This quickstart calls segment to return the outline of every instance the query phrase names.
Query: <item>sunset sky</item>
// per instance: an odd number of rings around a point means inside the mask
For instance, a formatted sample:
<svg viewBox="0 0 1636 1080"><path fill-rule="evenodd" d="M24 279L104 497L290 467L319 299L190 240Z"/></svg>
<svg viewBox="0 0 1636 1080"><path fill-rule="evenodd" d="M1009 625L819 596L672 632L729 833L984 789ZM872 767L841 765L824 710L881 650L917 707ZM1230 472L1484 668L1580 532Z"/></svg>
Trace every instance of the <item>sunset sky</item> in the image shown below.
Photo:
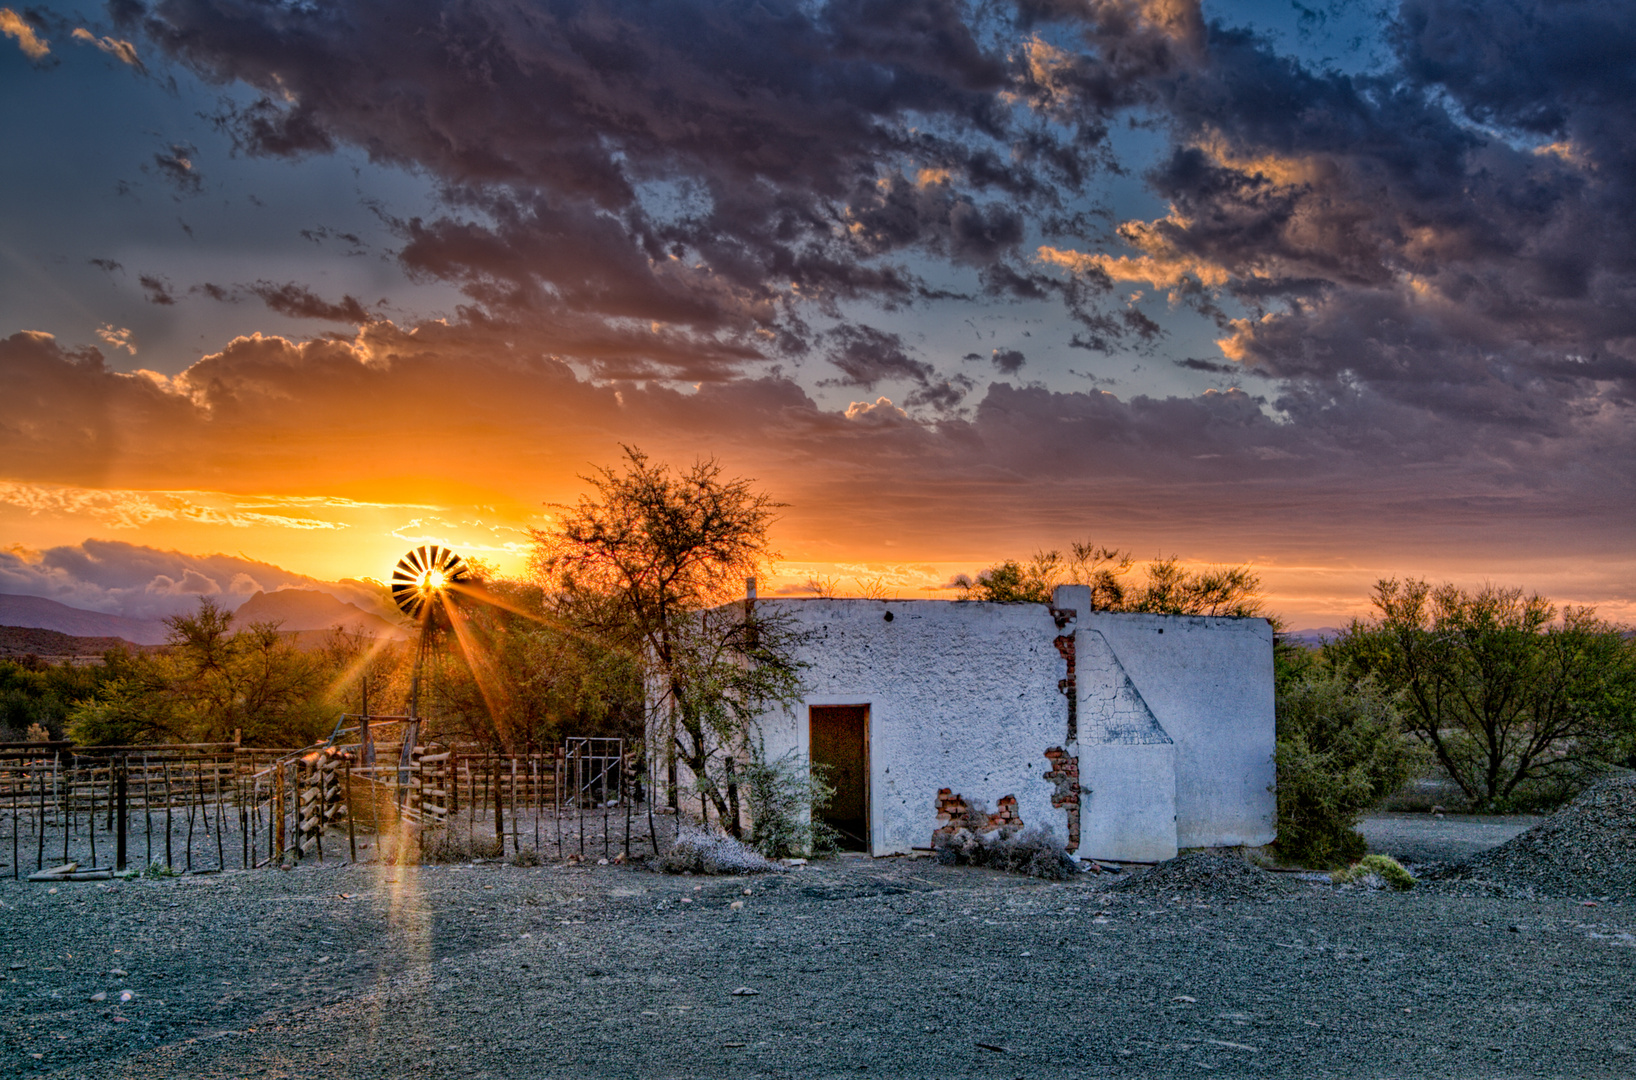
<svg viewBox="0 0 1636 1080"><path fill-rule="evenodd" d="M1041 0L964 4L949 0L464 0L112 0L108 4L0 3L0 589L143 618L282 586L386 575L409 544L433 540L517 571L527 536L627 442L675 464L713 455L787 504L776 530L779 589L817 573L928 598L955 573L1080 539L1199 562L1254 563L1290 626L1340 625L1388 574L1520 585L1636 622L1636 17L1619 1Z"/></svg>

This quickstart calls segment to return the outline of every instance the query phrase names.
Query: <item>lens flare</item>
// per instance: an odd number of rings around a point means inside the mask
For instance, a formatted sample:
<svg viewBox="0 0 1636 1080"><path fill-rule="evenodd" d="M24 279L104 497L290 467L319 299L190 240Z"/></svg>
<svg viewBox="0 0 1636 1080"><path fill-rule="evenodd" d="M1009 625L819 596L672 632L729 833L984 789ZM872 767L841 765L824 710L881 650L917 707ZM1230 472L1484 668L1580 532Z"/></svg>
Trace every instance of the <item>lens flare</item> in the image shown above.
<svg viewBox="0 0 1636 1080"><path fill-rule="evenodd" d="M441 546L429 545L410 550L398 563L393 572L391 590L394 602L409 617L419 619L425 614L429 602L442 599L443 593L472 578L471 570L458 554Z"/></svg>

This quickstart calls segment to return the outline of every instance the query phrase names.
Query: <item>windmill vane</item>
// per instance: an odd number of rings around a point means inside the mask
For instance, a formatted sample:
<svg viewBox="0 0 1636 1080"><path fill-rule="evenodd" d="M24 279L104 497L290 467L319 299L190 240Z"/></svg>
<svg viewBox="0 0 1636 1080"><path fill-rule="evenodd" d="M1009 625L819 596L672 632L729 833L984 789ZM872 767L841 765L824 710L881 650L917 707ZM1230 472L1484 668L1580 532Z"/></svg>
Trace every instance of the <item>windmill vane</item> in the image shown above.
<svg viewBox="0 0 1636 1080"><path fill-rule="evenodd" d="M435 545L425 545L410 551L399 560L392 575L391 591L393 599L402 612L412 618L419 618L429 602L447 586L469 580L472 576L470 568L460 556L450 549Z"/></svg>

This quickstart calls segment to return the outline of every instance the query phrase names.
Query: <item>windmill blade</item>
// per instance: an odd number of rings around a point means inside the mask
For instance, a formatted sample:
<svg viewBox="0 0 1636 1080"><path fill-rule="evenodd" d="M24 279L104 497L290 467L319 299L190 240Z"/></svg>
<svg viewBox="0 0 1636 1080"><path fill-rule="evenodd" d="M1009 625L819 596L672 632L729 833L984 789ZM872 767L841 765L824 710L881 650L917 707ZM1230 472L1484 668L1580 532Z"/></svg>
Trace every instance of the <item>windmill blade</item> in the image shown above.
<svg viewBox="0 0 1636 1080"><path fill-rule="evenodd" d="M452 550L438 545L423 545L409 551L399 560L392 574L391 594L395 603L405 615L418 619L432 600L449 587L472 579L473 575L462 557Z"/></svg>

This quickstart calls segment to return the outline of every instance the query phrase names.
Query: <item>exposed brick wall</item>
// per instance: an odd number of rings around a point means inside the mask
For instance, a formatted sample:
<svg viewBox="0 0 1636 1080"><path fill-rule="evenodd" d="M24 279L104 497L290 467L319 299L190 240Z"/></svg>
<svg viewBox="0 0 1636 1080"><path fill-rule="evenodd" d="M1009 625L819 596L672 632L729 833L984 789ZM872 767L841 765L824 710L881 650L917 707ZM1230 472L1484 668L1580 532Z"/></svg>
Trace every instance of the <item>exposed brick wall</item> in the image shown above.
<svg viewBox="0 0 1636 1080"><path fill-rule="evenodd" d="M1052 797L1052 806L1066 811L1068 839L1067 847L1070 852L1078 850L1080 835L1080 779L1078 758L1070 755L1061 747L1053 747L1044 751L1044 755L1051 764L1051 769L1043 774L1043 778L1054 785L1055 791Z"/></svg>
<svg viewBox="0 0 1636 1080"><path fill-rule="evenodd" d="M975 823L971 821L972 809L965 797L947 788L939 790L937 797L937 820L939 824L933 833L934 846L938 837L951 835L962 828L972 828ZM1006 795L999 799L995 811L984 815L987 825L979 825L979 830L989 828L1022 828L1023 822L1019 814L1015 795Z"/></svg>
<svg viewBox="0 0 1636 1080"><path fill-rule="evenodd" d="M1067 704L1067 725L1065 741L1069 743L1076 742L1078 738L1076 648L1074 635L1071 633L1055 637L1053 643L1065 662L1067 675L1058 682L1059 690L1065 695Z"/></svg>

